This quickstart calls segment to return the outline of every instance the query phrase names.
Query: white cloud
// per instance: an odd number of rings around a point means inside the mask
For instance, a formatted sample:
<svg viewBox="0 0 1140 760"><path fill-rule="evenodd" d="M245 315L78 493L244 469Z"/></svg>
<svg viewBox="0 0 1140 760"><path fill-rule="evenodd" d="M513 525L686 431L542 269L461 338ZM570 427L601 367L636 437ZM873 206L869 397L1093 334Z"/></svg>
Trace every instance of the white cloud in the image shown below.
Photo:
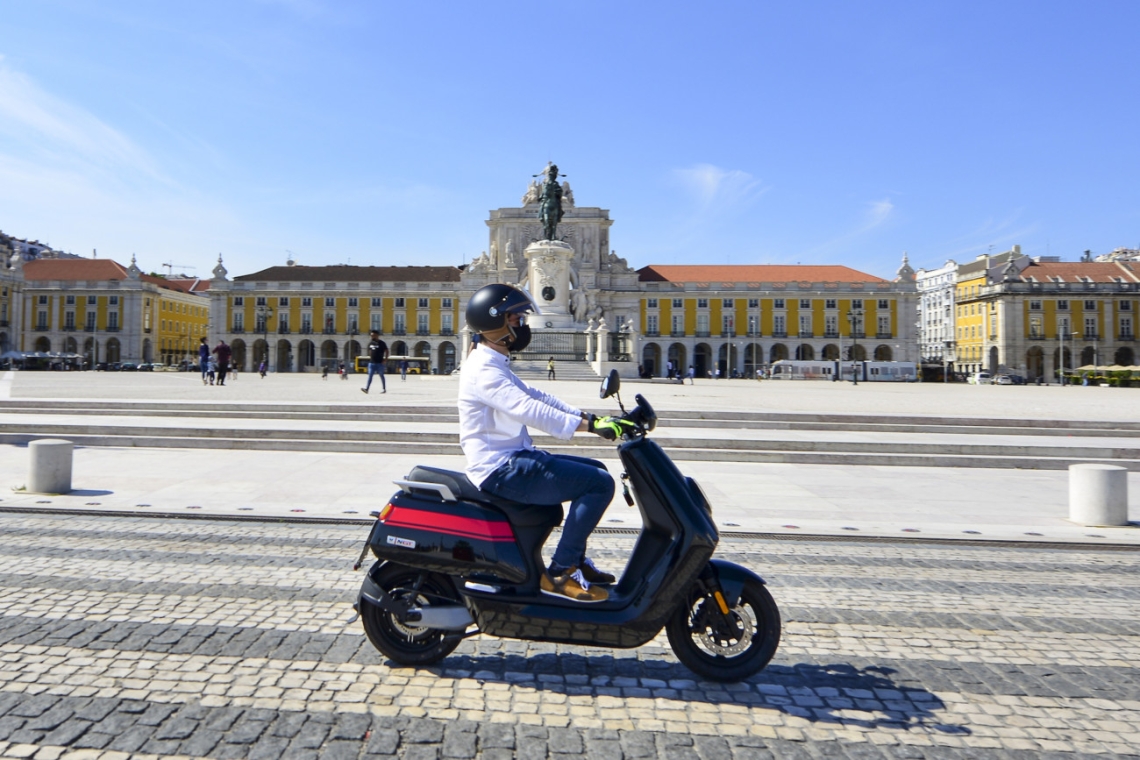
<svg viewBox="0 0 1140 760"><path fill-rule="evenodd" d="M698 164L686 169L676 169L673 173L687 191L694 196L702 209L718 206L733 205L746 202L765 191L758 180L749 173L739 170L726 170L711 164Z"/></svg>
<svg viewBox="0 0 1140 760"><path fill-rule="evenodd" d="M865 215L865 221L862 231L868 231L880 226L888 221L891 217L895 208L894 204L888 199L870 202Z"/></svg>

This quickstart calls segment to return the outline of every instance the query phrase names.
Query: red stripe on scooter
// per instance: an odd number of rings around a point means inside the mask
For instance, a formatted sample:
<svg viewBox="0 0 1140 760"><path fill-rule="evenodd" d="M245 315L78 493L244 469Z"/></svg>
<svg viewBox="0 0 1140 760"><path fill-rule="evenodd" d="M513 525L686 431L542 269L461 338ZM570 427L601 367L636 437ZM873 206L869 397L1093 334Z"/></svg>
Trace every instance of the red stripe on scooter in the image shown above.
<svg viewBox="0 0 1140 760"><path fill-rule="evenodd" d="M514 541L514 536L509 524L504 521L491 521L422 510L411 509L395 505L383 523L390 526L442 532L454 535L491 541Z"/></svg>

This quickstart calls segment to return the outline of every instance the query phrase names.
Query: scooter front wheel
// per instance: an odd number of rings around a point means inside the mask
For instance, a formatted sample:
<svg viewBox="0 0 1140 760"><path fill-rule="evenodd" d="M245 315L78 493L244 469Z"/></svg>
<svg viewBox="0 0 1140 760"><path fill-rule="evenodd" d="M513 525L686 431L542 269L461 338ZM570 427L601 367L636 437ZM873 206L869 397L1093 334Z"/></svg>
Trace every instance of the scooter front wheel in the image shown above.
<svg viewBox="0 0 1140 760"><path fill-rule="evenodd" d="M671 647L680 661L693 672L711 681L734 682L743 680L762 670L774 655L780 641L781 621L778 607L764 584L749 579L744 585L739 601L724 615L713 597L696 587L685 604L678 608L667 623L666 630Z"/></svg>
<svg viewBox="0 0 1140 760"><path fill-rule="evenodd" d="M361 598L360 616L367 638L382 653L397 663L408 666L423 666L433 664L445 658L458 646L460 639L456 636L447 636L448 632L401 621L394 615ZM411 598L420 570L393 564L383 566L374 580L393 599ZM426 607L436 604L457 604L461 603L452 583L447 577L432 573L428 575L415 593L414 602L416 606Z"/></svg>

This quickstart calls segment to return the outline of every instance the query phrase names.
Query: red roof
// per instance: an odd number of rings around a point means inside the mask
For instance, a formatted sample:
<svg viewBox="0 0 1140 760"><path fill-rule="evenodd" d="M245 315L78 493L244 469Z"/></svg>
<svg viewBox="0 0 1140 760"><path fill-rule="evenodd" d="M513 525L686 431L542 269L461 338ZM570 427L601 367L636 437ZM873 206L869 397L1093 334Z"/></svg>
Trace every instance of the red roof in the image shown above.
<svg viewBox="0 0 1140 760"><path fill-rule="evenodd" d="M1122 267L1118 262L1034 262L1022 271L1021 279L1028 282L1030 277L1041 283L1056 282L1075 283L1086 282L1086 278L1098 283L1114 283L1122 279L1126 282L1140 282L1140 277L1130 268Z"/></svg>
<svg viewBox="0 0 1140 760"><path fill-rule="evenodd" d="M771 283L804 282L883 283L889 281L840 265L649 265L638 270L640 282L662 281L679 283L698 282L737 283L741 282L752 283L764 282Z"/></svg>
<svg viewBox="0 0 1140 760"><path fill-rule="evenodd" d="M78 259L40 259L29 262L24 265L25 279L40 281L67 281L86 280L91 281L124 280L130 278L126 268L111 259Z"/></svg>

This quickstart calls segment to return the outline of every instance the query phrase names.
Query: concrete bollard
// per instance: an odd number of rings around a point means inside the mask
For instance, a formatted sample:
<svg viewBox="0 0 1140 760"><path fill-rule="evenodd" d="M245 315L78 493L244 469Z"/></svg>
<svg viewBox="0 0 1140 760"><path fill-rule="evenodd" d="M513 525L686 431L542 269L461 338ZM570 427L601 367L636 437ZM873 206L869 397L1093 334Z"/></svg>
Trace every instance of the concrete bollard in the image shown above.
<svg viewBox="0 0 1140 760"><path fill-rule="evenodd" d="M42 439L30 442L31 461L27 489L32 493L60 494L71 492L73 449L73 442L60 439Z"/></svg>
<svg viewBox="0 0 1140 760"><path fill-rule="evenodd" d="M1069 500L1071 521L1086 526L1119 526L1128 524L1127 468L1119 466L1089 463L1069 465Z"/></svg>

